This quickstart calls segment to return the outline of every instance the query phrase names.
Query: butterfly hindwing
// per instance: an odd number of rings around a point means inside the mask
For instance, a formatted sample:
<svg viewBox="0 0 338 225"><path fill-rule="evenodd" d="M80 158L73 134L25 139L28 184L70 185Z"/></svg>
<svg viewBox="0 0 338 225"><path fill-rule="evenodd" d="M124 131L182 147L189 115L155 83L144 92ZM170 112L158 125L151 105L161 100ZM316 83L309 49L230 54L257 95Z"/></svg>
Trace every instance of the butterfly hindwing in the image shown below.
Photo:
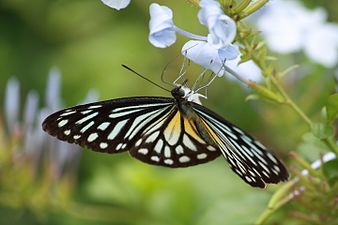
<svg viewBox="0 0 338 225"><path fill-rule="evenodd" d="M130 154L134 157L149 164L159 165L169 167L186 167L203 163L213 160L221 154L218 148L206 143L198 133L193 121L188 119L185 115L178 110L178 107L174 107L166 114L160 115L155 122L152 123L138 135L141 138L135 142L135 147L130 150Z"/></svg>
<svg viewBox="0 0 338 225"><path fill-rule="evenodd" d="M51 135L56 137L61 140L78 144L96 151L112 153L120 152L128 150L134 144L133 131L140 125L140 121L147 116L154 114L161 110L173 107L174 103L173 99L169 98L155 97L134 97L126 98L116 99L77 106L56 112L45 119L43 123L43 129Z"/></svg>
<svg viewBox="0 0 338 225"><path fill-rule="evenodd" d="M266 183L276 183L287 180L289 175L283 164L263 145L241 129L237 127L203 106L197 104L193 104L193 108L203 121L207 127L209 134L215 142L228 162L232 170L244 180L244 181L252 186L259 187L265 187Z"/></svg>

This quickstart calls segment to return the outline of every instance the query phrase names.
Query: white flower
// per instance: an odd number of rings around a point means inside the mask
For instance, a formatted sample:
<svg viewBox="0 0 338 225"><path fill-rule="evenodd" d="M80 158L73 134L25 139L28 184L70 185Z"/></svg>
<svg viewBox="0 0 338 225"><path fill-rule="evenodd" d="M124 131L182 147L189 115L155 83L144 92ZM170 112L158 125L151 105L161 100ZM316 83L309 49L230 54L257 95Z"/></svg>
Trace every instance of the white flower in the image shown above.
<svg viewBox="0 0 338 225"><path fill-rule="evenodd" d="M270 49L276 52L283 54L292 53L304 50L305 54L311 59L327 67L332 67L338 63L338 26L336 25L326 23L326 12L321 8L317 8L313 10L307 9L297 1L288 1L276 0L267 7L266 11L258 20L258 27L262 32Z"/></svg>
<svg viewBox="0 0 338 225"><path fill-rule="evenodd" d="M240 61L241 57L239 55L236 59L228 61L226 65L231 69L237 73L241 78L245 80L249 80L257 82L257 83L262 81L263 79L262 72L260 68L251 60L238 64ZM237 80L235 77L230 75L231 76L227 76L227 78Z"/></svg>
<svg viewBox="0 0 338 225"><path fill-rule="evenodd" d="M193 61L193 62L202 66L207 69L211 70L216 74L220 76L224 75L225 70L224 70L223 66L223 62L220 58L218 54L218 49L216 48L211 44L209 42L201 41L190 40L183 46L182 50L182 54L186 57Z"/></svg>
<svg viewBox="0 0 338 225"><path fill-rule="evenodd" d="M202 24L208 27L209 33L207 41L189 41L182 47L182 54L194 62L206 68L211 70L219 76L223 76L225 71L223 67L224 63L230 60L236 59L240 54L237 46L231 44L236 35L236 24L232 19L224 14L219 3L213 0L201 0L200 3L201 8L198 14L198 18Z"/></svg>
<svg viewBox="0 0 338 225"><path fill-rule="evenodd" d="M119 10L125 8L130 4L130 0L101 0L104 4L108 6L117 10Z"/></svg>
<svg viewBox="0 0 338 225"><path fill-rule="evenodd" d="M156 3L152 3L149 8L150 14L150 19L149 26L150 30L149 37L148 37L150 42L156 47L160 48L164 48L169 46L173 44L176 40L176 33L174 29L173 18L173 14L171 9L165 6L160 6L160 5Z"/></svg>
<svg viewBox="0 0 338 225"><path fill-rule="evenodd" d="M311 32L311 33L306 39L304 46L304 51L309 58L327 67L333 67L337 64L338 60L338 26L335 24L331 24L327 23L317 27L315 32Z"/></svg>
<svg viewBox="0 0 338 225"><path fill-rule="evenodd" d="M236 35L236 24L232 19L224 14L219 3L213 0L203 0L199 3L201 8L198 14L198 18L203 25L207 26L209 33L207 37L192 34L175 26L173 22L173 13L168 7L157 5L159 4L154 3L150 5L150 17L151 17L149 25L150 31L149 36L149 40L155 47L164 48L173 44L176 40L176 33L178 33L189 38L194 39L187 42L182 49L182 54L197 64L199 64L206 68L211 70L220 76L224 75L224 70L223 66L225 61L235 59L239 54L238 47L232 44L233 41Z"/></svg>
<svg viewBox="0 0 338 225"><path fill-rule="evenodd" d="M208 27L209 32L211 41L215 45L219 45L220 48L225 46L231 43L234 39L236 35L236 24L231 18L224 14L218 1L210 0L200 0L200 6L201 8L198 14L198 16L200 23Z"/></svg>

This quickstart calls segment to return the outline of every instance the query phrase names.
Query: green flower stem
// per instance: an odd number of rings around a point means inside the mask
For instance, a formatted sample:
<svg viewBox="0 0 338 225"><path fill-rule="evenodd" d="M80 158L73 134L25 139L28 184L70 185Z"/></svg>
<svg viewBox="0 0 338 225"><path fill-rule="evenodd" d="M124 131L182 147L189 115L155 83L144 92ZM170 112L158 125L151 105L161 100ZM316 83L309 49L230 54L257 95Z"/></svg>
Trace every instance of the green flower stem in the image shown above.
<svg viewBox="0 0 338 225"><path fill-rule="evenodd" d="M285 100L285 104L286 104L298 114L308 125L310 130L312 130L313 124L309 117L301 110L289 96L285 91L278 80L277 80L275 76L270 76L271 80L274 85L278 90ZM338 154L338 147L331 138L326 137L321 140L331 149L331 150Z"/></svg>
<svg viewBox="0 0 338 225"><path fill-rule="evenodd" d="M253 3L253 4L246 8L240 13L239 14L239 18L242 19L250 15L255 12L266 4L269 0L257 0L257 1Z"/></svg>
<svg viewBox="0 0 338 225"><path fill-rule="evenodd" d="M275 76L270 76L271 80L274 85L278 90L282 96L283 96L285 100L285 104L286 104L294 110L308 125L311 130L313 125L313 124L309 117L298 107L285 91L283 87L282 87L280 83L276 78Z"/></svg>
<svg viewBox="0 0 338 225"><path fill-rule="evenodd" d="M255 225L259 225L263 223L268 217L281 207L287 203L293 198L293 194L290 194L290 192L298 181L297 179L294 179L286 183L274 193L271 197L267 208L258 218L255 223Z"/></svg>

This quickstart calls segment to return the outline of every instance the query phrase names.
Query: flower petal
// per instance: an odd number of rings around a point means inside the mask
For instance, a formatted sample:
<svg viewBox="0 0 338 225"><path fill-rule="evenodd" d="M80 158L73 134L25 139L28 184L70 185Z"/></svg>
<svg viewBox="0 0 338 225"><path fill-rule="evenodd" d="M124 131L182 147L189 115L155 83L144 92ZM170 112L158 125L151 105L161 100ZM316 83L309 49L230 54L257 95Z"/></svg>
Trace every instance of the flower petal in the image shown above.
<svg viewBox="0 0 338 225"><path fill-rule="evenodd" d="M227 61L226 64L227 66L233 70L241 77L246 80L251 80L257 82L259 82L263 80L262 72L260 68L251 60L238 64L240 62L241 56L238 56L236 59ZM228 76L225 77L235 80L239 80L234 77L235 76L230 75Z"/></svg>
<svg viewBox="0 0 338 225"><path fill-rule="evenodd" d="M302 49L304 44L304 40L310 30L315 30L314 27L325 22L326 14L323 9L319 8L315 10L308 10L300 3L296 1L280 1L276 0L267 7L263 15L258 19L257 23L259 30L261 30L266 40L269 47L275 52L284 54L289 53L296 52Z"/></svg>
<svg viewBox="0 0 338 225"><path fill-rule="evenodd" d="M199 3L201 8L198 14L198 17L201 23L202 24L208 27L209 32L212 36L212 43L216 45L221 45L223 46L231 43L234 39L236 35L236 23L222 11L220 4L216 1L212 0L203 0Z"/></svg>
<svg viewBox="0 0 338 225"><path fill-rule="evenodd" d="M104 4L108 6L117 10L119 10L125 8L130 4L130 0L101 0Z"/></svg>
<svg viewBox="0 0 338 225"><path fill-rule="evenodd" d="M183 47L182 50L182 54L191 60L195 63L200 65L207 69L209 69L219 76L223 76L225 71L224 72L223 63L220 59L218 53L218 49L209 43L204 41L198 41L190 40L192 41L188 41Z"/></svg>
<svg viewBox="0 0 338 225"><path fill-rule="evenodd" d="M327 67L334 67L338 62L338 26L335 24L324 24L315 28L313 31L309 32L309 34L306 38L304 49L304 51L309 58Z"/></svg>
<svg viewBox="0 0 338 225"><path fill-rule="evenodd" d="M240 54L238 47L238 46L231 44L229 44L224 47L219 49L218 48L218 53L221 60L221 61L230 60L236 59Z"/></svg>
<svg viewBox="0 0 338 225"><path fill-rule="evenodd" d="M160 48L164 48L169 46L173 44L176 40L176 33L174 30L174 25L172 20L173 18L173 14L171 9L165 6L160 6L160 5L156 3L152 3L149 8L150 12L150 18L149 27L150 31L148 39L154 46Z"/></svg>

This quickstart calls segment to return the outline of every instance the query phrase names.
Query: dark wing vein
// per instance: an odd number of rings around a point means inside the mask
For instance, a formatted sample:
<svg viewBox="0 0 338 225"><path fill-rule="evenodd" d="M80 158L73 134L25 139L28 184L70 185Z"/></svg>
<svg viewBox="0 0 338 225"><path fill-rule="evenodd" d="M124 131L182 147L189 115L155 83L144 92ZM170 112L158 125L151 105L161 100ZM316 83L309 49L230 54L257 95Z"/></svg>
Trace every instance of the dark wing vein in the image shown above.
<svg viewBox="0 0 338 225"><path fill-rule="evenodd" d="M289 175L286 169L280 160L270 151L258 141L254 139L248 134L239 128L225 120L213 112L202 106L194 104L194 110L202 119L209 128L210 135L218 146L234 172L241 177L244 181L252 186L259 187L265 187L265 183L277 183L281 181L287 180Z"/></svg>
<svg viewBox="0 0 338 225"><path fill-rule="evenodd" d="M47 117L43 123L43 129L51 135L56 137L61 140L78 144L96 151L111 153L125 151L134 145L135 140L133 131L142 124L140 122L166 109L173 107L175 101L171 98L157 97L134 97L126 98L116 99L77 106L59 111Z"/></svg>

